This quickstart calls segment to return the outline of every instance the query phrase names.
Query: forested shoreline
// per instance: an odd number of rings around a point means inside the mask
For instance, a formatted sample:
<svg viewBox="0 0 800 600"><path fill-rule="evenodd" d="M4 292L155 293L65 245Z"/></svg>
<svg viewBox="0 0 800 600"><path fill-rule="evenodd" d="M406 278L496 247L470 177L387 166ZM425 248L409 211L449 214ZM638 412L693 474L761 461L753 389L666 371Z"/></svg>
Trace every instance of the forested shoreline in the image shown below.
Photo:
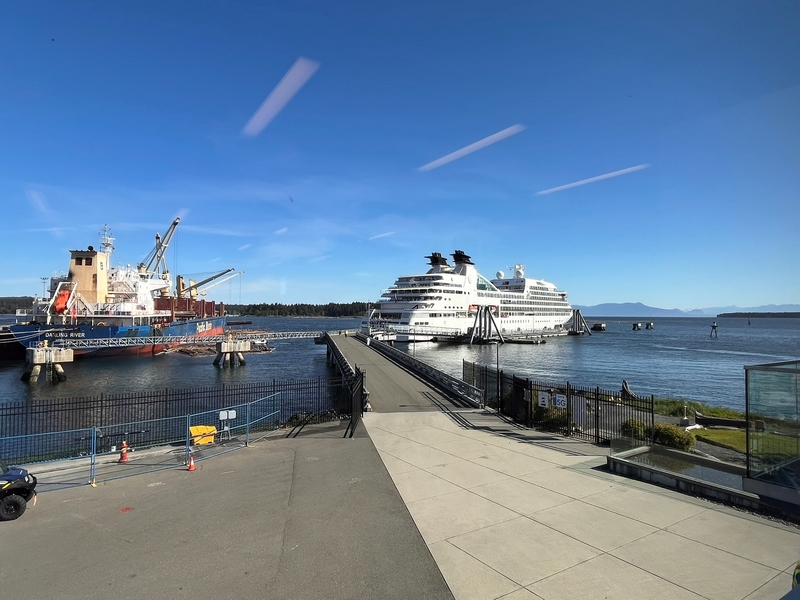
<svg viewBox="0 0 800 600"><path fill-rule="evenodd" d="M17 309L23 309L30 310L34 299L33 297L22 296L24 297L0 297L0 314L15 314Z"/></svg>
<svg viewBox="0 0 800 600"><path fill-rule="evenodd" d="M330 303L321 305L305 303L291 304L271 303L249 304L226 304L226 312L230 314L237 314L245 316L307 317L359 317L363 315L367 307L367 303L361 302L354 302L350 303ZM30 309L34 297L0 297L0 314L14 314L18 308Z"/></svg>
<svg viewBox="0 0 800 600"><path fill-rule="evenodd" d="M250 304L243 305L239 304L226 304L226 313L231 314L236 314L244 316L274 317L361 317L367 309L367 302L353 302L351 303L330 303L321 305L304 303L290 304L272 303Z"/></svg>

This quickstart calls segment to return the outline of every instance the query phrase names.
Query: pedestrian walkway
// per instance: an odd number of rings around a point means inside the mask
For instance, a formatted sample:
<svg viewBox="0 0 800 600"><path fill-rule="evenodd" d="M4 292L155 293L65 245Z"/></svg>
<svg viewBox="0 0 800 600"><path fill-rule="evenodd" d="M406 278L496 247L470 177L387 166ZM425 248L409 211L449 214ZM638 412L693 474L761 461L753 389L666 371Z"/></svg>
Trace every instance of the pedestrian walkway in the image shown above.
<svg viewBox="0 0 800 600"><path fill-rule="evenodd" d="M605 457L588 455L564 439L559 443L536 434L511 436L492 427L475 429L451 413L369 413L363 423L456 600L615 599L776 599L790 591L792 571L800 555L800 531L762 518L603 471Z"/></svg>
<svg viewBox="0 0 800 600"><path fill-rule="evenodd" d="M38 505L16 521L0 524L0 575L7 597L82 599L143 596L151 598L203 597L348 599L353 598L470 600L677 599L775 599L789 592L793 568L800 555L800 530L604 471L605 450L591 444L521 428L484 410L428 411L366 414L353 439L342 439L346 422L309 426L296 438L276 437L198 463L196 473L181 467L42 494ZM134 458L128 466L137 470L136 461L175 461L166 454ZM54 465L38 474L63 479L66 471Z"/></svg>

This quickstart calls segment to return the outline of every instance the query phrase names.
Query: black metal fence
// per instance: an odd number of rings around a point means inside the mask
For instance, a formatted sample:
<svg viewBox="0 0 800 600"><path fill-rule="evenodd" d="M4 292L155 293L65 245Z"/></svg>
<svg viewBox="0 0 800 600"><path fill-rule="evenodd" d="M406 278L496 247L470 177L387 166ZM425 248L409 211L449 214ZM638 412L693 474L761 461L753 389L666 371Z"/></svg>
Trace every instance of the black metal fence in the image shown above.
<svg viewBox="0 0 800 600"><path fill-rule="evenodd" d="M0 438L60 431L73 430L182 416L223 407L249 403L268 396L280 395L280 421L289 423L299 415L315 414L320 421L340 415L351 415L350 383L342 378L318 379L307 380L273 381L183 389L169 389L119 394L102 394L98 396L35 400L0 404Z"/></svg>
<svg viewBox="0 0 800 600"><path fill-rule="evenodd" d="M464 361L462 370L464 381L485 391L486 406L496 409L502 414L525 426L577 437L595 443L608 443L615 438L630 437L630 430L652 431L654 423L654 397L632 396L621 391L613 391L572 385L547 383L518 377L488 366Z"/></svg>
<svg viewBox="0 0 800 600"><path fill-rule="evenodd" d="M366 373L362 371L356 365L353 375L350 379L350 399L351 403L350 422L345 432L344 437L352 438L359 423L363 415L364 408L368 400L368 393L366 390Z"/></svg>

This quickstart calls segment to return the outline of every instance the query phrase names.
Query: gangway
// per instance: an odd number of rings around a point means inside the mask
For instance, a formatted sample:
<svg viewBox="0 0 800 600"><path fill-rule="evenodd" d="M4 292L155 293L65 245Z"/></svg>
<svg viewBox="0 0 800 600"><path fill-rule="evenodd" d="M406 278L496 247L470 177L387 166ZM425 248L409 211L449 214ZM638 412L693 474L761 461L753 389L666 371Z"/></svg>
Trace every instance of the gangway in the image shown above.
<svg viewBox="0 0 800 600"><path fill-rule="evenodd" d="M237 341L263 341L293 339L316 338L321 336L323 332L318 331L314 332L307 331L297 332L268 332L251 332L244 334L224 334L207 336L152 336L86 339L58 338L47 340L53 347L77 349L96 349L122 347L153 346L180 346L214 344L218 342ZM38 346L37 341L30 346Z"/></svg>

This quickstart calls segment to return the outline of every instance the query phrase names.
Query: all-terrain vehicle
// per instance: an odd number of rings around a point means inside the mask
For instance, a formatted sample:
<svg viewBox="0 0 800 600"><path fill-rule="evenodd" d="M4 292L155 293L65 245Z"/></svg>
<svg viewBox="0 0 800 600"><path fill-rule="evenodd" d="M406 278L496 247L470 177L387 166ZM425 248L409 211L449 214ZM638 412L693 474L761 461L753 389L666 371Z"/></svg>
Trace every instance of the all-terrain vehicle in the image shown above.
<svg viewBox="0 0 800 600"><path fill-rule="evenodd" d="M36 476L29 474L27 470L15 467L9 467L5 461L0 456L0 521L9 521L18 518L25 512L27 505L36 495L35 488L37 484Z"/></svg>

